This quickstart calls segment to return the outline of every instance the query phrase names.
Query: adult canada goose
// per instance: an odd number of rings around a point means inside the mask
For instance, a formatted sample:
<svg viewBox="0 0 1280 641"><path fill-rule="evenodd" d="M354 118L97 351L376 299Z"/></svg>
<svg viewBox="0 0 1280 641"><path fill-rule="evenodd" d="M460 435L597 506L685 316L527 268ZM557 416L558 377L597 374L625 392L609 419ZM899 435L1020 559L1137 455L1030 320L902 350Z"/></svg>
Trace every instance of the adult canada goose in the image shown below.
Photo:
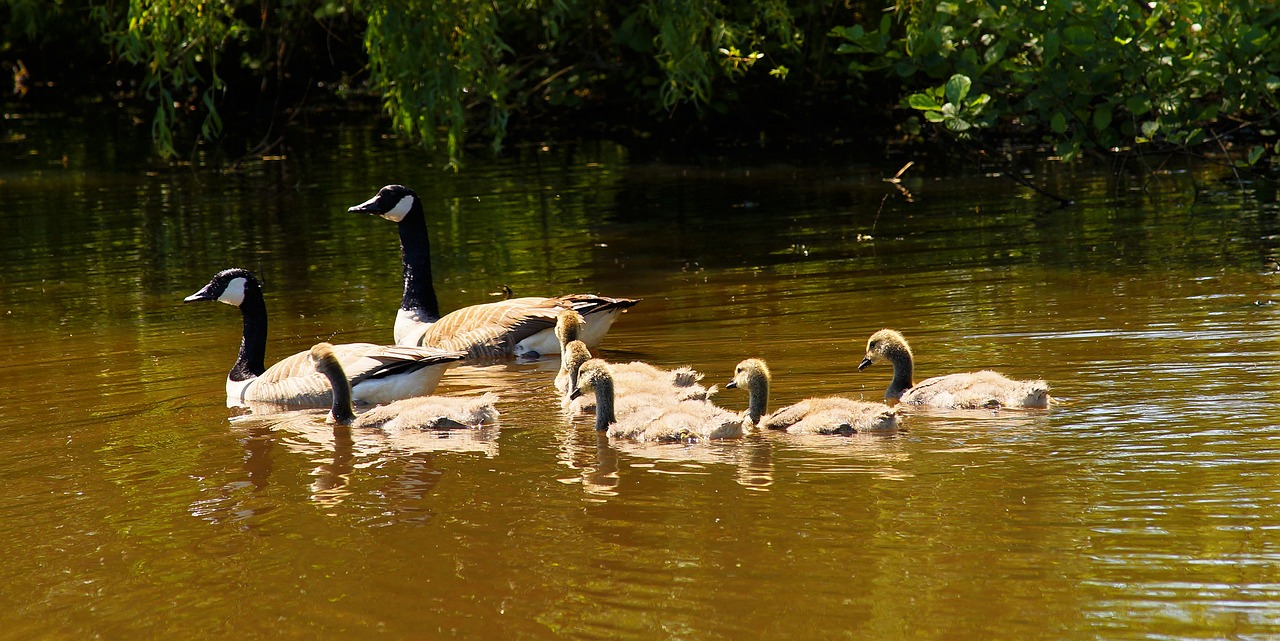
<svg viewBox="0 0 1280 641"><path fill-rule="evenodd" d="M492 393L468 397L422 396L404 399L375 407L358 416L354 413L351 387L333 345L322 342L312 347L307 356L315 369L327 378L333 389L333 401L329 418L331 422L358 427L381 427L385 429L436 429L478 426L496 421L498 413L495 407L497 396Z"/></svg>
<svg viewBox="0 0 1280 641"><path fill-rule="evenodd" d="M709 402L692 400L674 401L656 394L636 393L617 398L610 366L602 360L592 359L580 367L576 388L569 394L573 399L587 393L594 393L596 398L595 430L608 432L609 437L645 442L682 442L741 437L744 433L745 417L718 407Z"/></svg>
<svg viewBox="0 0 1280 641"><path fill-rule="evenodd" d="M554 297L524 297L469 306L442 316L432 282L429 239L422 201L413 190L401 185L387 185L368 201L349 208L349 212L377 215L397 223L400 235L404 283L404 292L394 329L395 342L399 345L422 345L468 351L473 359L488 359L504 356L530 356L556 354L561 346L553 332L557 312L564 308L574 309L584 316L586 323L579 337L590 347L598 344L618 316L639 301L625 298L611 298L588 294L571 294Z"/></svg>
<svg viewBox="0 0 1280 641"><path fill-rule="evenodd" d="M1016 408L1046 408L1052 403L1048 384L1042 380L1017 381L992 371L953 374L929 378L913 384L913 354L904 337L897 330L883 329L872 334L868 340L865 357L858 366L859 372L878 361L887 360L893 365L894 375L885 395L885 400L940 408L967 409L1011 407Z"/></svg>
<svg viewBox="0 0 1280 641"><path fill-rule="evenodd" d="M238 357L228 375L226 385L228 407L256 404L289 408L330 406L332 400L331 385L308 362L308 352L303 351L281 360L267 369L264 365L267 330L267 313L260 283L251 272L237 267L220 272L201 290L185 298L183 302L218 301L240 308L243 320L243 336ZM429 394L436 387L446 370L458 364L467 357L464 352L417 347L383 346L366 343L335 345L334 350L348 376L355 400L362 403L387 403L398 399Z"/></svg>
<svg viewBox="0 0 1280 641"><path fill-rule="evenodd" d="M745 388L749 395L748 420L761 427L801 434L850 434L859 432L892 430L898 426L897 410L882 403L853 400L841 397L821 397L809 398L782 408L766 416L771 376L770 370L762 359L745 359L736 366L733 380L725 388Z"/></svg>

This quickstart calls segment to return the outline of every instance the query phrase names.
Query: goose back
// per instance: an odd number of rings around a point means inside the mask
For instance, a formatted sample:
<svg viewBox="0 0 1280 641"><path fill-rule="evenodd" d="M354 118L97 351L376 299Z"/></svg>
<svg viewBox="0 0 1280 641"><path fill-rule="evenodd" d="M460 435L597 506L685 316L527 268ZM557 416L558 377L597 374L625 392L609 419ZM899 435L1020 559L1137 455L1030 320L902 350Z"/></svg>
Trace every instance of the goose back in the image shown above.
<svg viewBox="0 0 1280 641"><path fill-rule="evenodd" d="M1050 405L1049 385L1044 380L1013 380L993 371L986 370L978 372L955 374L933 377L920 382L903 393L899 401L906 404L959 409L994 409L1002 407L1045 408Z"/></svg>

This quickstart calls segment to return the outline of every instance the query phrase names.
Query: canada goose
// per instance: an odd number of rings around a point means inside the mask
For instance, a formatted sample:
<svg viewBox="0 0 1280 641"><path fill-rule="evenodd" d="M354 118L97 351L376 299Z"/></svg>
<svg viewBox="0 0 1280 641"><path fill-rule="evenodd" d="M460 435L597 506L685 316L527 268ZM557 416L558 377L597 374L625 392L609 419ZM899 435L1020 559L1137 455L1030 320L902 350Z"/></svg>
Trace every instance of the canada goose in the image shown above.
<svg viewBox="0 0 1280 641"><path fill-rule="evenodd" d="M642 441L684 442L711 439L737 438L743 435L745 418L708 402L691 400L673 401L654 394L638 393L616 398L614 380L608 364L598 359L592 359L580 367L576 388L569 394L572 399L593 391L597 401L595 426L596 430L608 433L608 437Z"/></svg>
<svg viewBox="0 0 1280 641"><path fill-rule="evenodd" d="M1042 380L1016 381L992 371L953 374L929 378L913 385L913 355L904 337L897 330L883 329L872 334L868 340L865 357L856 369L860 371L881 360L890 360L895 374L885 394L886 401L895 400L903 403L941 408L967 409L1011 407L1016 408L1046 408L1052 403L1048 384Z"/></svg>
<svg viewBox="0 0 1280 641"><path fill-rule="evenodd" d="M308 352L300 352L279 361L267 369L264 365L267 330L267 312L260 283L251 272L237 267L220 272L201 290L185 298L183 302L218 301L239 307L243 320L243 336L238 357L228 375L226 385L228 407L261 404L282 408L323 407L331 404L331 385L308 364ZM355 400L362 403L387 403L398 399L428 394L436 387L446 370L460 363L467 355L463 352L417 347L383 346L366 343L354 343L335 346L334 351L348 374Z"/></svg>
<svg viewBox="0 0 1280 641"><path fill-rule="evenodd" d="M357 417L354 412L350 385L332 344L322 342L312 347L307 356L316 371L324 375L330 383L334 392L329 421L356 427L381 427L385 429L434 429L472 427L494 422L499 415L495 407L497 396L492 393L469 397L422 396L404 399L372 408Z"/></svg>
<svg viewBox="0 0 1280 641"><path fill-rule="evenodd" d="M571 294L554 297L524 297L469 306L441 316L432 280L428 231L422 201L412 189L399 185L386 185L367 201L349 208L349 212L377 215L397 223L400 235L404 283L404 293L394 328L395 343L399 345L422 345L467 351L474 359L489 359L505 356L531 356L557 354L561 345L552 331L559 308L570 308L582 313L587 321L580 337L589 347L598 344L619 315L639 301L625 298L611 298L588 294Z"/></svg>
<svg viewBox="0 0 1280 641"><path fill-rule="evenodd" d="M671 387L670 393L679 400L705 400L717 391L714 385L709 390L698 383L704 375L686 366L667 371L639 361L621 364L610 364L612 374L619 392L640 391L636 388L651 388L655 392L660 392L662 388ZM554 383L557 390L567 395L575 387L578 368L592 357L585 343L578 339L584 323L582 316L570 308L558 313L555 333L560 341L561 365ZM581 411L594 409L594 400L589 397L583 397L567 404Z"/></svg>
<svg viewBox="0 0 1280 641"><path fill-rule="evenodd" d="M564 309L558 312L554 331L560 347L561 364L554 382L555 388L562 393L568 393L576 383L576 367L591 357L587 346L578 339L585 321L581 315L573 309ZM576 343L575 347L580 346L581 350L576 355L566 352L570 343ZM574 369L569 368L572 362Z"/></svg>
<svg viewBox="0 0 1280 641"><path fill-rule="evenodd" d="M672 370L664 370L639 361L609 364L616 394L629 398L644 395L659 403L688 400L705 401L718 391L715 385L707 388L699 384L703 374L688 367L682 367ZM570 392L576 388L581 365L593 358L582 341L570 341L562 351L562 365L565 369L564 387L556 386L564 393L561 406L571 414L576 414L596 411L596 400L593 394L587 393L571 398ZM558 376L557 385L562 381Z"/></svg>
<svg viewBox="0 0 1280 641"><path fill-rule="evenodd" d="M882 403L860 401L839 397L818 397L806 399L780 409L766 416L771 374L764 360L752 358L741 361L736 367L733 379L725 388L745 388L749 395L748 420L761 427L801 434L850 434L858 432L892 430L898 426L897 410Z"/></svg>

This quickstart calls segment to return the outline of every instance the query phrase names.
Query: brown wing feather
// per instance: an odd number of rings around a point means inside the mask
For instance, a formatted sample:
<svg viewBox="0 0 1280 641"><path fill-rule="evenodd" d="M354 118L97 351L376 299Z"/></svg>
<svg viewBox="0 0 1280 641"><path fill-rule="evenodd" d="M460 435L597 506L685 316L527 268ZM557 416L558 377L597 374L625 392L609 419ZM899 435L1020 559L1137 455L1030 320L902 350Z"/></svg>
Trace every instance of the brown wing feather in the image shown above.
<svg viewBox="0 0 1280 641"><path fill-rule="evenodd" d="M333 345L333 350L353 387L363 380L462 360L466 357L465 353L425 347L386 346L367 343ZM302 351L280 360L255 379L244 400L273 402L288 397L290 405L306 406L329 404L331 397L331 389L327 378L316 371L310 360L308 351Z"/></svg>
<svg viewBox="0 0 1280 641"><path fill-rule="evenodd" d="M426 329L419 344L443 349L467 351L473 358L493 358L511 354L517 343L541 331L554 328L557 314L567 306L585 315L611 309L624 309L636 304L637 300L612 298L586 294L571 294L557 297L525 297L469 306L443 316Z"/></svg>

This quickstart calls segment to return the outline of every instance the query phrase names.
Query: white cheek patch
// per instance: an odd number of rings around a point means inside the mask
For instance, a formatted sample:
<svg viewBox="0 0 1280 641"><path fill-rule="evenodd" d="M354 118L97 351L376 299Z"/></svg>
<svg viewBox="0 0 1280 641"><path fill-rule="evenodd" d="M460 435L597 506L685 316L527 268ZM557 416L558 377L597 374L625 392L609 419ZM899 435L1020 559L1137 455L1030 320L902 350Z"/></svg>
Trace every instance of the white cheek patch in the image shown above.
<svg viewBox="0 0 1280 641"><path fill-rule="evenodd" d="M414 200L414 196L404 196L393 208L381 216L386 219L398 223L407 215L413 206Z"/></svg>
<svg viewBox="0 0 1280 641"><path fill-rule="evenodd" d="M221 302L238 307L244 301L246 280L243 278L235 278L226 287L218 299Z"/></svg>

